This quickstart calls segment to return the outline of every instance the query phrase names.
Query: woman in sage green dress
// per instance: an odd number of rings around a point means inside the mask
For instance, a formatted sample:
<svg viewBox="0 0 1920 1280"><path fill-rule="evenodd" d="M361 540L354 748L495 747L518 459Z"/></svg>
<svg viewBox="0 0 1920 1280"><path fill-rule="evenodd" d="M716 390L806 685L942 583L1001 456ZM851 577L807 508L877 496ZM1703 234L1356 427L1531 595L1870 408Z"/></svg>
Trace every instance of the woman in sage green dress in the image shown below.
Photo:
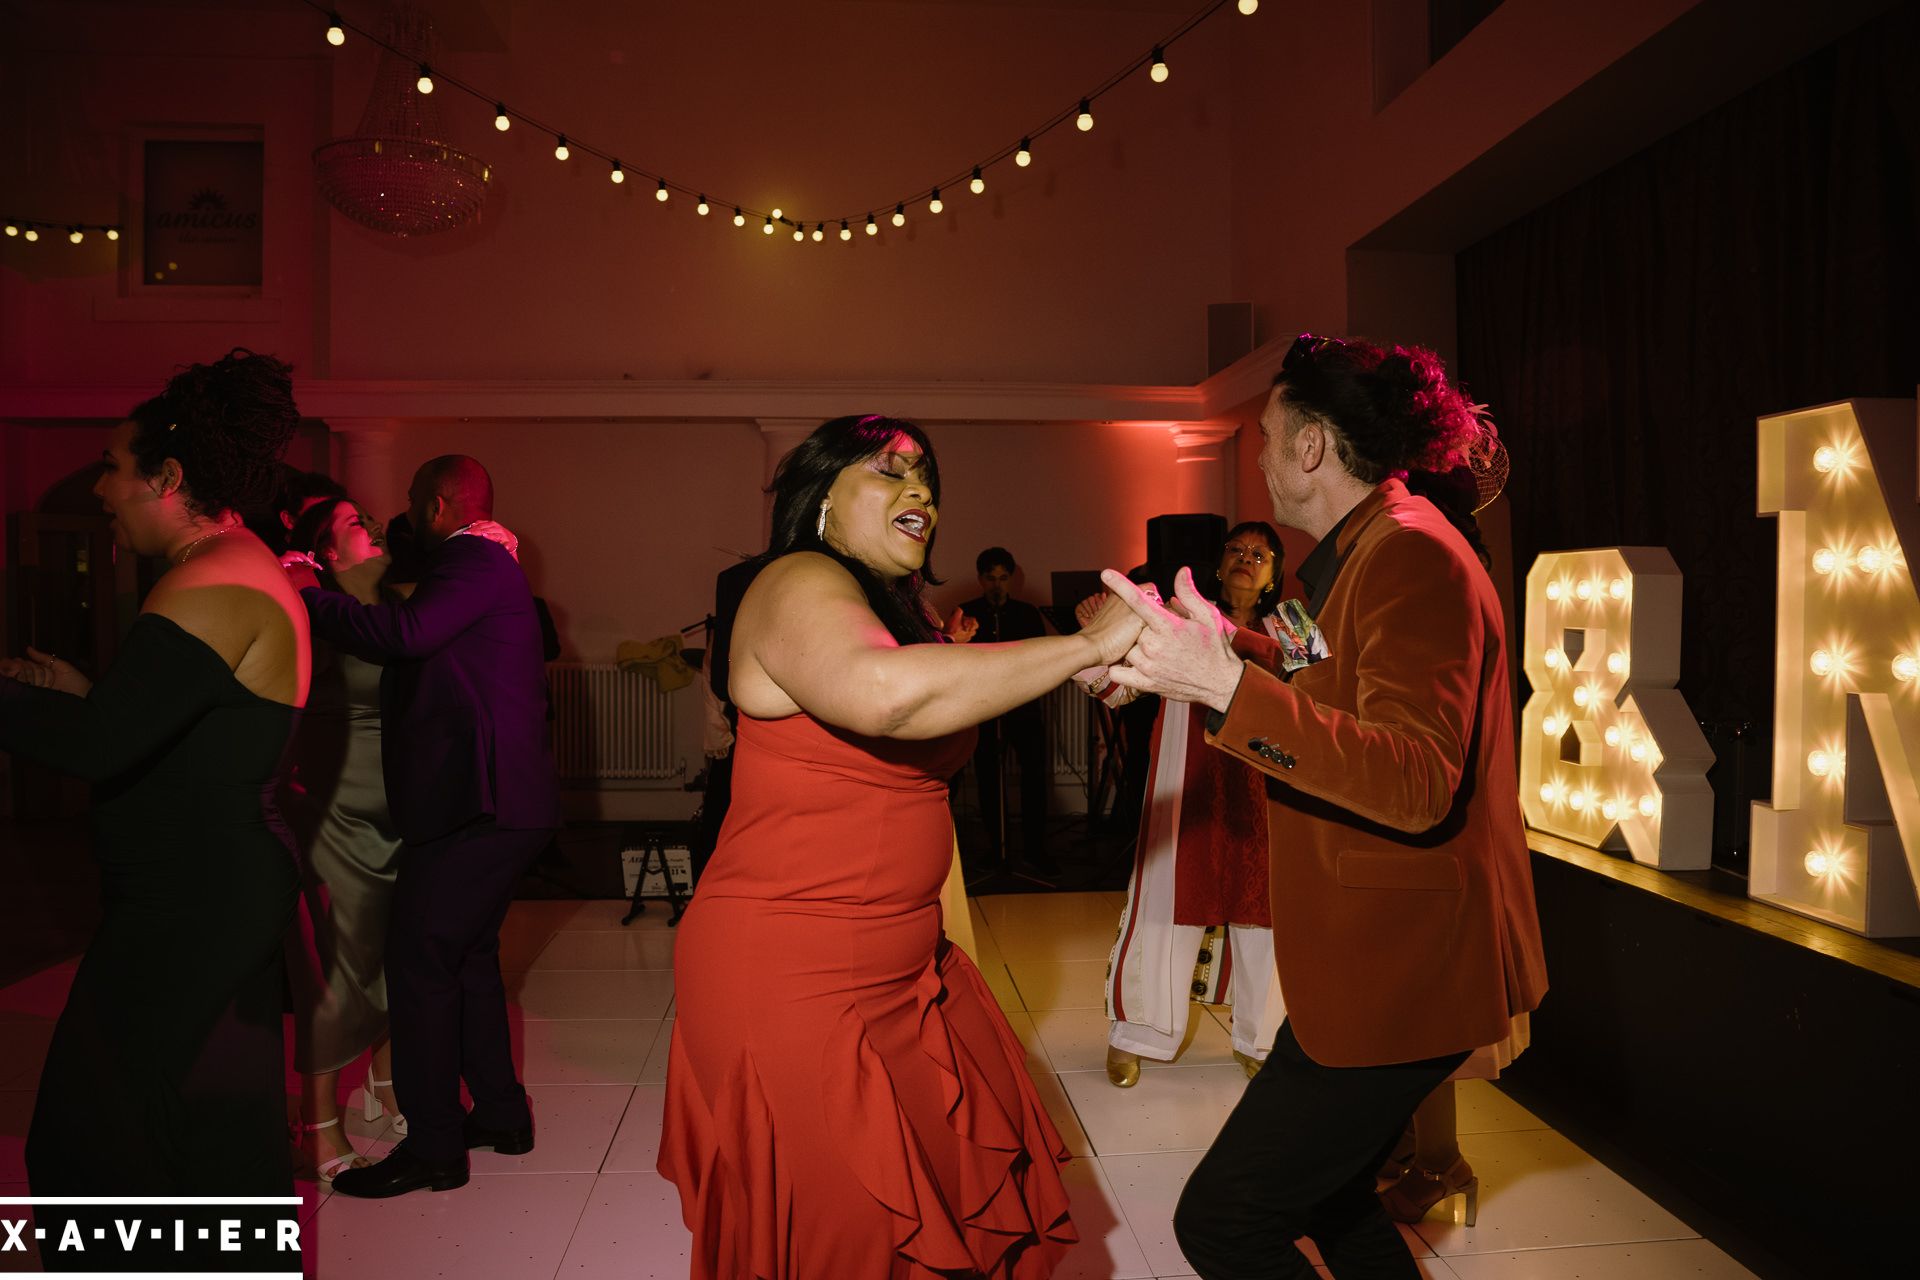
<svg viewBox="0 0 1920 1280"><path fill-rule="evenodd" d="M384 963L387 924L401 842L389 815L383 778L380 695L381 667L315 641L312 691L292 748L281 801L302 855L301 902L288 935L288 968L294 1004L294 1065L303 1077L300 1116L294 1128L300 1168L327 1184L340 1169L366 1166L340 1124L339 1073L370 1051L363 1114L369 1121L394 1110ZM378 523L352 501L325 497L300 514L289 535L289 557L315 570L322 585L372 605L383 598L382 580L390 563ZM405 1117L395 1117L396 1131L405 1134Z"/></svg>

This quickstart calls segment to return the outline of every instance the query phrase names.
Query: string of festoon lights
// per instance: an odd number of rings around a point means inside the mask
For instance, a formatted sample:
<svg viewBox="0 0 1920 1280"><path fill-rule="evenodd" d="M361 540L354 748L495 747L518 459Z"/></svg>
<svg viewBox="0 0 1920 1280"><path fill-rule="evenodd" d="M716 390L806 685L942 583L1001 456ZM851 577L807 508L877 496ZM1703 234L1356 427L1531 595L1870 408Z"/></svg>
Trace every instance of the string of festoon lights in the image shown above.
<svg viewBox="0 0 1920 1280"><path fill-rule="evenodd" d="M766 209L708 194L712 188L681 181L633 164L612 151L583 141L579 133L544 122L497 96L422 62L416 87L420 93L433 93L441 84L465 94L492 110L494 127L503 133L520 124L554 138L554 159L564 164L584 155L606 165L610 182L623 185L630 177L654 183L655 200L666 205L677 195L693 199L696 212L704 218L718 208L738 228L756 221L764 234L773 235L777 226L790 228L793 241L824 241L831 232L843 241L853 241L857 225L869 236L878 235L880 218L889 218L894 227L905 227L911 209L938 215L946 207L941 193L963 188L976 197L986 192L988 171L1008 161L1024 169L1035 162L1035 142L1071 122L1082 134L1094 128L1093 104L1144 68L1156 85L1170 79L1166 51L1223 8L1231 6L1244 16L1256 13L1260 0L1214 0L1074 103L1023 134L1014 142L908 194L858 210L825 217L799 217L779 207ZM362 26L346 21L338 10L319 0L298 0L324 18L326 42L335 47L344 46L350 33L400 57L408 54Z"/></svg>
<svg viewBox="0 0 1920 1280"><path fill-rule="evenodd" d="M109 241L117 241L122 233L119 225L60 222L4 216L0 218L0 224L4 229L4 237L9 239L18 238L30 242L38 242L42 237L41 232L63 233L71 244L78 245L83 243L88 232L102 232Z"/></svg>

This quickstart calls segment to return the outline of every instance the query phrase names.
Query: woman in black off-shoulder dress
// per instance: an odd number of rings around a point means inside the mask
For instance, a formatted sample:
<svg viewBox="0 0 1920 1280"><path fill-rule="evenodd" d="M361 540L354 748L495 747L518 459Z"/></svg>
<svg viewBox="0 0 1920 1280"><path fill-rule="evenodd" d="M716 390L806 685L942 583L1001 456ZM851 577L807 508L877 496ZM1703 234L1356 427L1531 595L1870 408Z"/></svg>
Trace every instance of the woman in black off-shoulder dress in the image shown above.
<svg viewBox="0 0 1920 1280"><path fill-rule="evenodd" d="M103 892L102 923L83 956L48 1051L25 1153L35 1196L251 1196L292 1194L284 1105L282 944L298 888L293 852L271 803L273 783L308 684L305 614L272 554L240 525L237 513L272 483L275 463L297 422L287 365L237 351L212 365L192 366L115 430L97 487L122 548L170 560L112 666L92 685L67 663L36 653L0 665L0 748L88 778L95 784L92 823Z"/></svg>

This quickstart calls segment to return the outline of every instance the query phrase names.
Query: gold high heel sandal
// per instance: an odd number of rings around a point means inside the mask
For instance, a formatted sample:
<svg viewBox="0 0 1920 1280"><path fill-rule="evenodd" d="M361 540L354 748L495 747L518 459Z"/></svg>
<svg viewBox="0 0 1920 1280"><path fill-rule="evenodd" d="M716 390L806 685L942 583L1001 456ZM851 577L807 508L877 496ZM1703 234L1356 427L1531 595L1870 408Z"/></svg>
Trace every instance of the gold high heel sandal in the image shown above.
<svg viewBox="0 0 1920 1280"><path fill-rule="evenodd" d="M370 1162L354 1148L349 1139L347 1153L324 1161L314 1160L311 1167L315 1180L323 1186L330 1187L336 1174L344 1169L370 1167ZM301 1172L305 1171L308 1154L300 1141L305 1135L340 1125L340 1118L337 1116L326 1121L310 1124L297 1122L290 1125L290 1137L300 1158L297 1167Z"/></svg>
<svg viewBox="0 0 1920 1280"><path fill-rule="evenodd" d="M1478 1179L1464 1158L1459 1156L1446 1170L1437 1172L1412 1165L1399 1179L1379 1193L1382 1205L1391 1218L1404 1223L1420 1222L1433 1207L1456 1195L1463 1196L1463 1211L1455 1220L1470 1228L1477 1221Z"/></svg>
<svg viewBox="0 0 1920 1280"><path fill-rule="evenodd" d="M1130 1088L1137 1084L1140 1074L1140 1055L1109 1046L1106 1058L1106 1070L1111 1083L1120 1088Z"/></svg>

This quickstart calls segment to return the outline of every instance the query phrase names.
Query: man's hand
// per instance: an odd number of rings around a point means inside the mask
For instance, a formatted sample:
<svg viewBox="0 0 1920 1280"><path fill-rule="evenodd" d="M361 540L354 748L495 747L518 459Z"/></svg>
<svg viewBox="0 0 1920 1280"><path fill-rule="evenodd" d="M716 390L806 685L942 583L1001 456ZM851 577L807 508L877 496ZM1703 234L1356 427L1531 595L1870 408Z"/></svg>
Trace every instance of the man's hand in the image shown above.
<svg viewBox="0 0 1920 1280"><path fill-rule="evenodd" d="M1174 610L1158 604L1116 570L1103 571L1102 582L1143 622L1143 630L1122 664L1112 666L1108 674L1113 682L1142 692L1227 711L1246 665L1233 651L1219 611L1196 590L1189 570L1182 568L1176 577Z"/></svg>
<svg viewBox="0 0 1920 1280"><path fill-rule="evenodd" d="M1141 632L1142 622L1136 611L1120 598L1110 594L1102 598L1100 606L1077 634L1093 644L1096 657L1090 668L1105 666L1121 660L1133 646Z"/></svg>

